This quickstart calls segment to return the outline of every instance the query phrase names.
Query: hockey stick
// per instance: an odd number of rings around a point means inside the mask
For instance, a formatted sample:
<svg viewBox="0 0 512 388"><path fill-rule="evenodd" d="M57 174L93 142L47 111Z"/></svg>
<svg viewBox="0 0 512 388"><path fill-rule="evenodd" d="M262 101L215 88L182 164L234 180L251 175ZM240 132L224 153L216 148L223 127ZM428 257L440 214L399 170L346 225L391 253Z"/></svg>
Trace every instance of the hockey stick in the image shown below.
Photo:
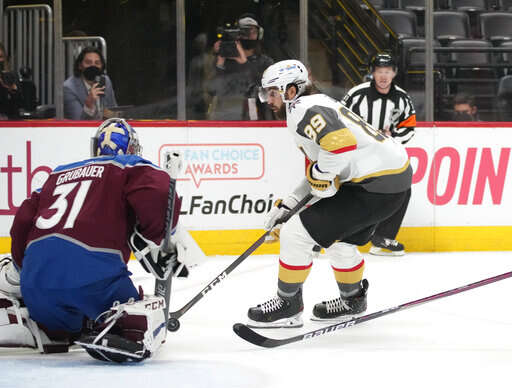
<svg viewBox="0 0 512 388"><path fill-rule="evenodd" d="M233 262L220 274L216 277L188 302L180 309L170 313L169 317L168 326L167 326L170 331L174 331L178 330L180 325L178 319L182 316L193 306L198 302L210 291L221 282L238 266L258 248L264 242L266 237L271 233L267 231ZM286 222L309 202L313 196L312 194L308 194L292 209L276 222L276 224Z"/></svg>
<svg viewBox="0 0 512 388"><path fill-rule="evenodd" d="M281 339L274 339L259 334L244 324L238 323L234 324L233 329L238 336L252 344L268 348L272 348L317 337L322 335L327 334L390 314L422 304L453 295L502 280L512 277L512 272L508 272L503 274L492 277L463 286L446 291L420 299L409 302L393 307L355 318L347 321L334 324L325 327L292 337Z"/></svg>
<svg viewBox="0 0 512 388"><path fill-rule="evenodd" d="M170 176L170 180L168 196L168 203L165 221L165 233L164 242L162 247L162 251L168 254L173 254L175 250L171 243L172 225L174 214L175 197L177 172L176 168L170 168L170 153L166 153L164 156L164 161L166 169ZM173 273L172 272L172 263L168 263L168 271L170 272L165 280L156 278L155 281L155 295L164 297L165 303L164 312L165 316L165 324L167 328L169 317L169 307Z"/></svg>

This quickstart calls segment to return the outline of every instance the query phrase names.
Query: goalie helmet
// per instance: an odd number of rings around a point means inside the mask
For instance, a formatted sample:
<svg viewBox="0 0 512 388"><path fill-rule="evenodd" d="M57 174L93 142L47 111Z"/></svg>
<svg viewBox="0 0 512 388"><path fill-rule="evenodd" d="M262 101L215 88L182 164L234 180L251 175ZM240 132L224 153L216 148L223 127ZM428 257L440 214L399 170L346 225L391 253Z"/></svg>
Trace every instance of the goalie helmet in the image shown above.
<svg viewBox="0 0 512 388"><path fill-rule="evenodd" d="M92 145L91 156L95 157L103 155L127 155L125 154L141 155L142 149L135 131L125 120L118 118L112 118L105 121L101 124L92 140Z"/></svg>
<svg viewBox="0 0 512 388"><path fill-rule="evenodd" d="M261 86L259 95L261 102L266 102L268 98L268 90L272 88L277 88L284 102L290 102L303 94L309 84L308 72L305 66L298 60L285 60L276 63L268 67L263 74L261 82ZM297 90L296 96L291 100L287 100L285 96L287 88L292 85L295 86Z"/></svg>

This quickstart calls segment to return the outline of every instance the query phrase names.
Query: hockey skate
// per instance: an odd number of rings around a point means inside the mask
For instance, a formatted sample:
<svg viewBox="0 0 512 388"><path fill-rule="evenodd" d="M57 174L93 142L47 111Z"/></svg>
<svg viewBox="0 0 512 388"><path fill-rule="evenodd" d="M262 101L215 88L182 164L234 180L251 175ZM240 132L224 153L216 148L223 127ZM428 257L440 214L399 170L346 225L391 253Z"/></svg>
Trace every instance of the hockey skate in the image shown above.
<svg viewBox="0 0 512 388"><path fill-rule="evenodd" d="M375 235L372 239L372 245L369 252L370 254L384 256L401 256L405 255L404 245L396 240L380 237Z"/></svg>
<svg viewBox="0 0 512 388"><path fill-rule="evenodd" d="M280 296L278 295L268 301L265 302L249 309L248 314L249 320L247 326L257 328L280 328L303 327L303 322L301 317L304 307L302 297L302 290L299 290L294 296L289 298Z"/></svg>
<svg viewBox="0 0 512 388"><path fill-rule="evenodd" d="M363 279L361 283L362 287L359 293L355 296L345 298L341 297L332 300L320 302L314 306L313 313L311 320L316 321L329 321L342 322L354 318L367 310L367 292L369 284L367 280Z"/></svg>

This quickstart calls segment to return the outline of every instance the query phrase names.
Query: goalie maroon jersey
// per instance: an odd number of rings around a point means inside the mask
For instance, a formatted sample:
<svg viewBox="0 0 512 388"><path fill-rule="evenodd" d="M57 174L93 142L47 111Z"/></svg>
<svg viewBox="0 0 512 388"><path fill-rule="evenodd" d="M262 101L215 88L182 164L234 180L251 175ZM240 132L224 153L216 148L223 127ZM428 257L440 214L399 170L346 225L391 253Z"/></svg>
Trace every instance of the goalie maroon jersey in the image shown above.
<svg viewBox="0 0 512 388"><path fill-rule="evenodd" d="M168 173L139 156L131 155L119 155L94 158L58 167L50 175L43 187L23 202L16 215L11 230L13 259L20 268L30 263L32 269L25 280L49 288L76 287L124 274L130 255L130 250L127 241L137 222L140 232L148 239L160 245L165 233L165 218L168 202L170 179ZM66 276L40 276L35 268L43 265L58 268L55 272ZM177 222L180 205L176 195L173 227Z"/></svg>

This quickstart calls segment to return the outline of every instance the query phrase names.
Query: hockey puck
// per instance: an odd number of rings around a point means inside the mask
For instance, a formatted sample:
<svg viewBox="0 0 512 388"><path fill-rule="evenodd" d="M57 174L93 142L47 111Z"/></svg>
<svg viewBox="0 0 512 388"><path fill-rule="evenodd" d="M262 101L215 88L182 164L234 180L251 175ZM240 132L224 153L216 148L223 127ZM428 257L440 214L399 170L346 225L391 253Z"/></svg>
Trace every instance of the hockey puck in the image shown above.
<svg viewBox="0 0 512 388"><path fill-rule="evenodd" d="M178 331L180 327L180 323L178 319L174 318L170 318L167 325L167 329L172 332Z"/></svg>

